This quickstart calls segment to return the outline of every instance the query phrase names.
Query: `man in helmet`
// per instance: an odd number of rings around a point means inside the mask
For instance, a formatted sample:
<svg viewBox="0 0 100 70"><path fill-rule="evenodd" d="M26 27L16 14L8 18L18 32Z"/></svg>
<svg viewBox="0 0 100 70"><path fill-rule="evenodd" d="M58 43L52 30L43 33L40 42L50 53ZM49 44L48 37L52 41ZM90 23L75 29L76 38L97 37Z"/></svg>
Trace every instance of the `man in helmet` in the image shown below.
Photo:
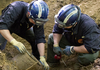
<svg viewBox="0 0 100 70"><path fill-rule="evenodd" d="M50 34L48 40L47 58L47 62L51 65L53 65L59 63L59 60L56 60L54 57L55 54L59 55L64 54L68 56L71 56L69 55L76 53L74 52L79 53L78 59L77 60L77 64L86 65L87 65L94 62L94 60L98 57L100 48L99 45L100 47L100 32L99 28L93 19L88 16L88 15L81 13L80 8L77 6L73 4L68 4L61 8L57 15L55 15L55 24L53 29L53 33ZM78 70L77 68L79 67L77 67L73 70ZM64 48L62 51L61 48Z"/></svg>
<svg viewBox="0 0 100 70"><path fill-rule="evenodd" d="M44 52L45 42L46 42L45 39L44 32L44 28L43 28L45 23L49 20L47 18L49 11L48 6L44 1L40 0L35 0L37 1L34 1L29 4L25 2L21 1L16 1L10 4L3 10L2 11L2 15L0 17L0 48L2 51L5 47L7 41L9 42L15 47L22 53L25 53L26 52L26 48L25 48L24 44L16 40L11 34L14 33L21 37L25 39L31 44L32 48L32 54L43 64L45 69L48 69L49 68L48 63L47 65L44 55L45 50Z"/></svg>

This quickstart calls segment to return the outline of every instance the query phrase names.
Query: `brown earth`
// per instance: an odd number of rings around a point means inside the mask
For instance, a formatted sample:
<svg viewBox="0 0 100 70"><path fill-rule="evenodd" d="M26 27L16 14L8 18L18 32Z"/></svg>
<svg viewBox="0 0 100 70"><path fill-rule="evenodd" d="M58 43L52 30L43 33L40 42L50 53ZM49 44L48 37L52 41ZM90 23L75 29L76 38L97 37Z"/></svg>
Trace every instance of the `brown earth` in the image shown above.
<svg viewBox="0 0 100 70"><path fill-rule="evenodd" d="M93 18L99 26L100 22L100 8L99 3L100 5L100 0L43 0L48 4L49 8L49 17L48 15L49 20L45 25L44 29L45 31L46 41L48 41L48 36L52 31L54 23L54 15L57 14L57 13L60 9L62 7L67 4L68 4L72 3L77 5L81 8L81 12L86 14ZM14 62L11 62L12 58L13 58L18 54L20 53L9 43L7 43L6 47L2 52L4 53L0 53L0 68L2 68L4 70L17 70L16 65L15 66ZM59 67L51 68L49 69L52 70L73 70L73 64L74 64L76 60L76 56L74 55L70 56L70 57L63 55L62 58L63 60L61 60L61 65ZM100 70L100 55L95 61L94 63L88 66L82 66L80 70ZM24 44L30 53L31 53L31 47L29 43L25 40L14 34L12 34L14 38L23 43L24 43ZM0 0L0 11L4 8L10 3L14 1L16 1L18 0ZM34 66L30 69L28 70L44 70L41 67L36 64L35 66ZM33 0L22 0L23 1L30 3ZM47 50L47 42L46 44L45 48L46 46L45 50ZM45 51L45 56L47 52L48 51ZM63 62L63 61L66 63L66 67L65 64ZM21 0L20 0L17 1L21 1ZM19 61L20 63L20 60Z"/></svg>

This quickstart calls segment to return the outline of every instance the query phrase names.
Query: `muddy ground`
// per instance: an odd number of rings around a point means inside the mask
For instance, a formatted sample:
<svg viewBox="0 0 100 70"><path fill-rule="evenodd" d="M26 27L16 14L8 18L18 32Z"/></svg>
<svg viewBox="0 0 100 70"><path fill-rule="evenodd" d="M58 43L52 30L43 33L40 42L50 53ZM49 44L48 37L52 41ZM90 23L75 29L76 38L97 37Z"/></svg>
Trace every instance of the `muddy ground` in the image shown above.
<svg viewBox="0 0 100 70"><path fill-rule="evenodd" d="M57 12L61 9L60 8L67 4L73 3L73 4L77 5L81 8L81 12L86 14L93 18L99 26L100 22L100 0L43 0L48 4L49 8L49 17L48 15L49 20L45 25L44 29L45 31L46 41L48 41L48 36L52 31L54 23L54 15L58 13ZM13 58L18 54L20 53L11 45L11 44L7 42L6 48L2 51L4 53L0 53L0 64L1 70L17 70L16 65L15 66L14 62L12 62L12 58ZM63 59L66 64L66 67L62 60L61 61L61 65L59 67L51 68L49 69L52 70L73 70L73 64L74 64L76 60L76 56L74 55L70 56L70 57L63 55L62 59ZM100 70L100 55L95 61L94 63L88 66L82 66L80 70ZM25 40L14 34L12 34L14 38L23 43L24 43L24 44L30 53L31 53L31 47L29 43ZM18 0L0 0L0 11L4 8L10 3L14 1L16 1ZM34 64L36 65L29 69L30 70L44 70L41 67L36 64ZM30 3L33 0L22 0L23 1ZM46 45L45 48L45 50L47 50L47 43L44 45ZM45 56L47 52L47 51L45 51ZM21 1L21 0L20 0L17 1ZM1 15L1 11L0 13ZM19 61L20 63L20 60Z"/></svg>

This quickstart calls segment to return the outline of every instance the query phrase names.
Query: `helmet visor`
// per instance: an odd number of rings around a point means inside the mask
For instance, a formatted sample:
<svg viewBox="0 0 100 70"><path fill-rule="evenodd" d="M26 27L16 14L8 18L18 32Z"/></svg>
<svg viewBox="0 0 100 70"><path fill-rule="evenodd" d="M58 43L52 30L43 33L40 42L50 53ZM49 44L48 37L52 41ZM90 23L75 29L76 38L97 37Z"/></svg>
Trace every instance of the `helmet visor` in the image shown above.
<svg viewBox="0 0 100 70"><path fill-rule="evenodd" d="M39 26L44 24L50 19L46 19L36 18L36 19L31 15L28 17L34 20L32 21L35 21L35 24Z"/></svg>
<svg viewBox="0 0 100 70"><path fill-rule="evenodd" d="M63 25L58 23L59 24L57 24L59 28L63 28L67 27Z"/></svg>
<svg viewBox="0 0 100 70"><path fill-rule="evenodd" d="M71 26L75 24L76 22L68 24L67 26L66 23L64 23L57 18L58 15L55 15L55 20L57 23L59 28L63 28Z"/></svg>
<svg viewBox="0 0 100 70"><path fill-rule="evenodd" d="M47 19L42 19L39 18L35 19L36 26L37 25L39 26L44 24L49 20Z"/></svg>

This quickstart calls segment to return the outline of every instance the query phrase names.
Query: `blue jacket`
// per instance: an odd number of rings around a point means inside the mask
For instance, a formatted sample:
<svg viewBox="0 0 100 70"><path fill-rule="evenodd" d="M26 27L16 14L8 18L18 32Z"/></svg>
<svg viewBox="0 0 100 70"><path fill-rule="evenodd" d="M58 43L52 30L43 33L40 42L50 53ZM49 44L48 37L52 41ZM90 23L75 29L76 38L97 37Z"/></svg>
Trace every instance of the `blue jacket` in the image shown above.
<svg viewBox="0 0 100 70"><path fill-rule="evenodd" d="M76 46L85 45L85 48L89 51L87 52L93 53L93 50L95 52L99 50L100 50L100 30L98 26L93 19L89 17L89 16L85 14L81 14L80 20L78 22L76 26L68 30L69 29L66 29L62 28L64 29L59 28L57 24L55 24L53 29L53 33L64 34L66 38L72 45Z"/></svg>
<svg viewBox="0 0 100 70"><path fill-rule="evenodd" d="M44 25L40 26L33 25L33 24L29 22L29 20L26 16L27 11L28 13L28 3L21 1L16 1L10 4L4 9L2 11L2 15L0 17L0 30L5 29L11 30L9 31L12 33L17 33L15 34L22 33L23 33L31 27L33 26L34 33L35 35L36 43L45 43L46 41L45 42L44 29Z"/></svg>

